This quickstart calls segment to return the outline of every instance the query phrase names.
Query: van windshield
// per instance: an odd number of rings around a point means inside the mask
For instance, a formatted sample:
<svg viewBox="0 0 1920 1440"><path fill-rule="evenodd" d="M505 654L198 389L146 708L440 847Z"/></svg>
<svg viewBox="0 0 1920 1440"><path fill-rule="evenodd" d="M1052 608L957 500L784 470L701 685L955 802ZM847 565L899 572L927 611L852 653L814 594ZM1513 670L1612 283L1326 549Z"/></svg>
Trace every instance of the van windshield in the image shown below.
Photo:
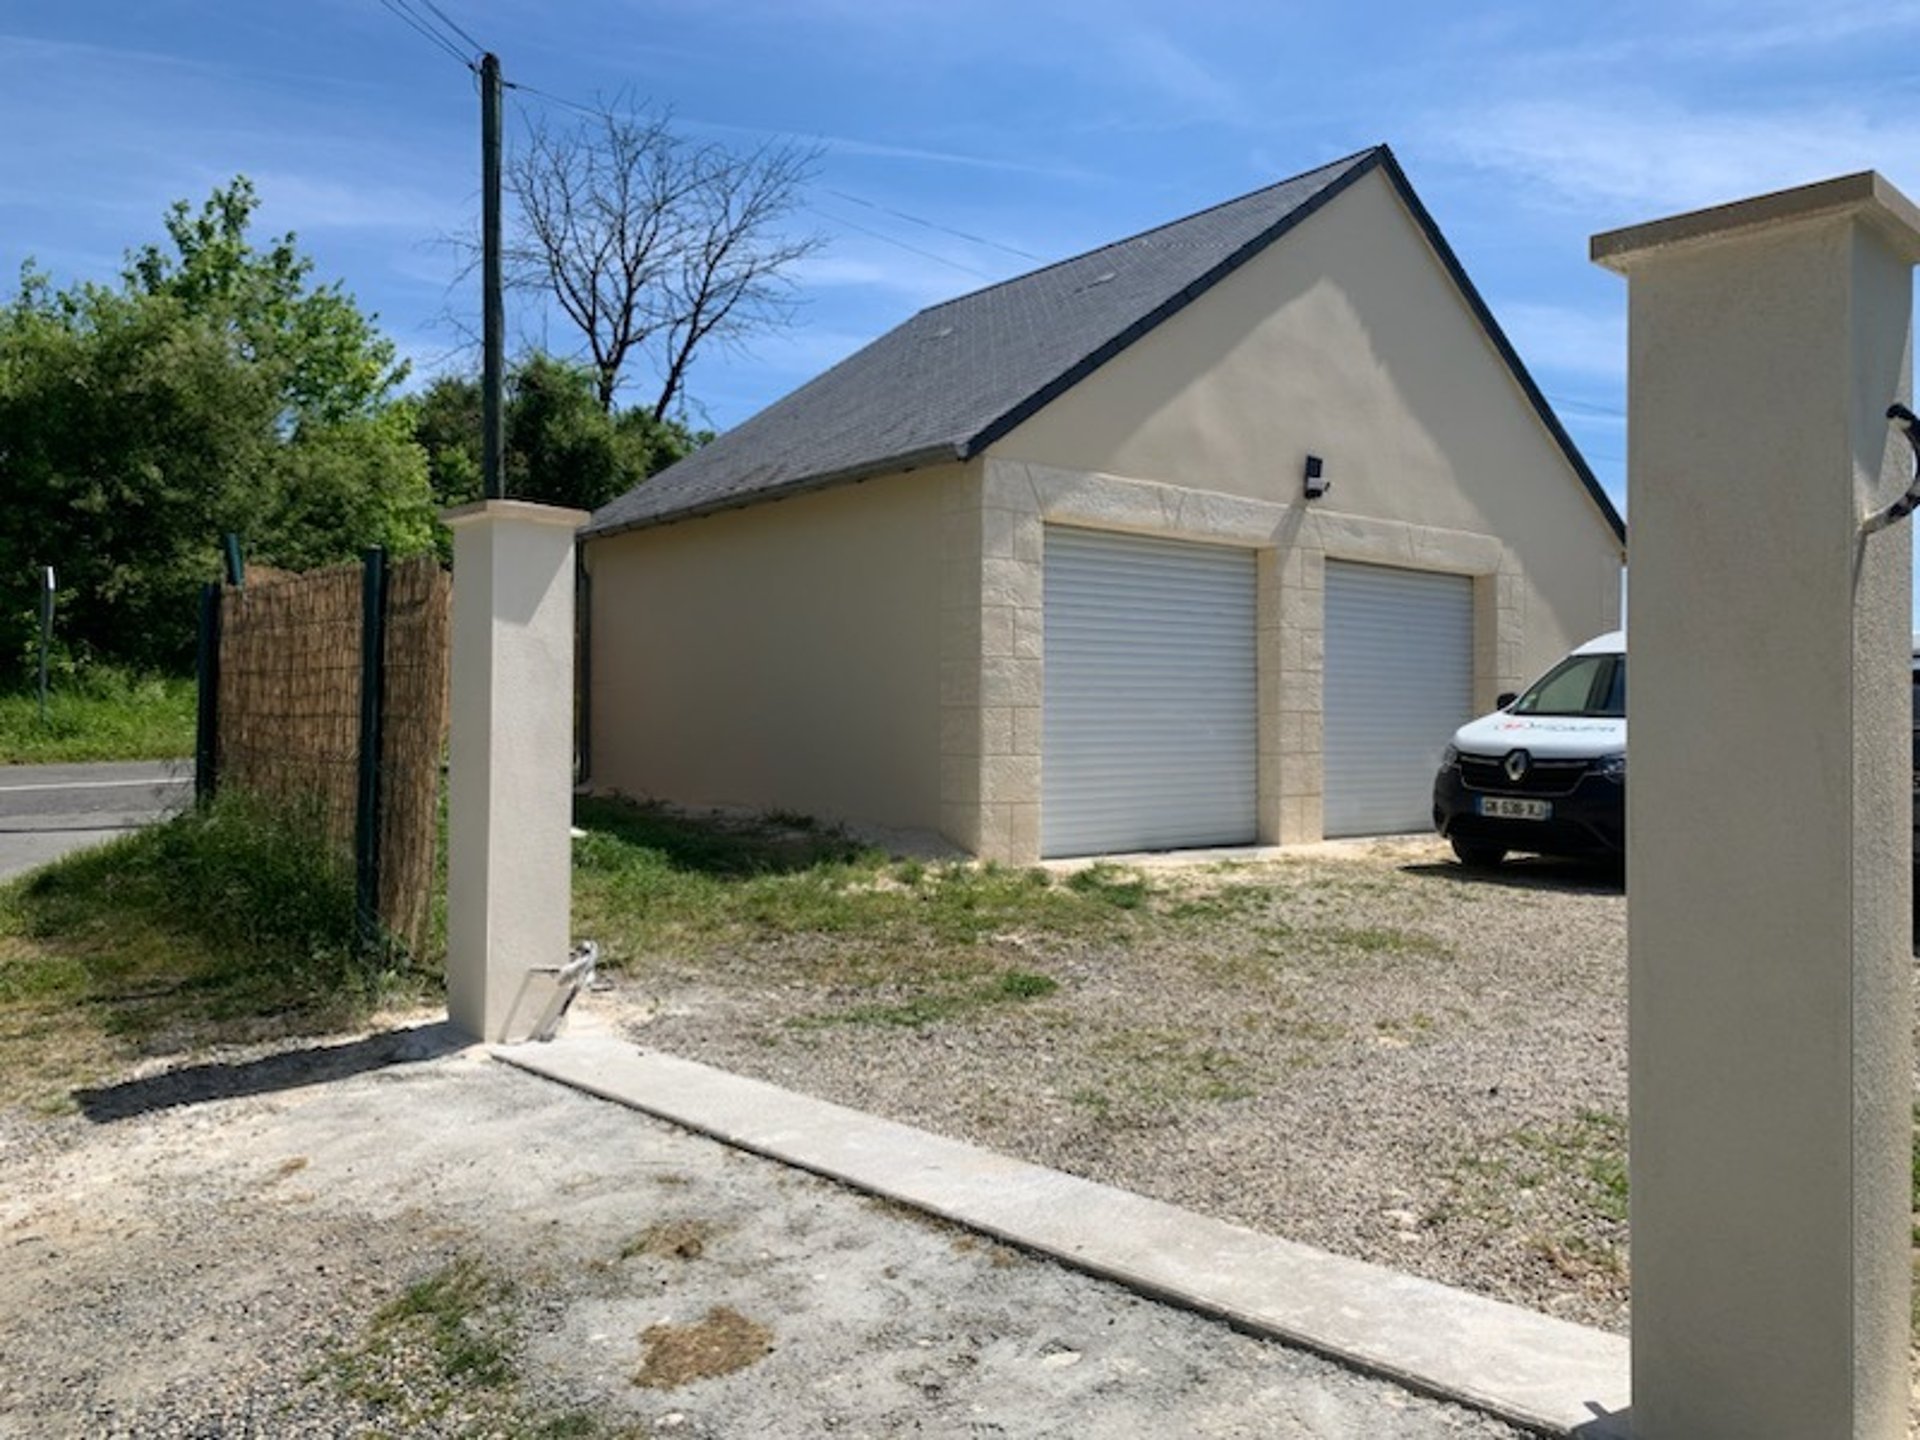
<svg viewBox="0 0 1920 1440"><path fill-rule="evenodd" d="M1625 718L1626 666L1623 654L1590 654L1567 657L1529 688L1509 708L1509 714L1596 718Z"/></svg>

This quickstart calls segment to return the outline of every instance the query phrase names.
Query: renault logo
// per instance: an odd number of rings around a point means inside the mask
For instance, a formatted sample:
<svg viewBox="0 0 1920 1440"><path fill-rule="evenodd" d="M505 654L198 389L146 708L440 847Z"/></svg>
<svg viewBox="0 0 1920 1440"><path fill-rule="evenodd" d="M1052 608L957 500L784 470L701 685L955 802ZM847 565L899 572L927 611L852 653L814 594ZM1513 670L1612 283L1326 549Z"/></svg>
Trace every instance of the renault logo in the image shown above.
<svg viewBox="0 0 1920 1440"><path fill-rule="evenodd" d="M1510 781L1517 783L1524 779L1530 769L1531 757L1525 749L1516 749L1506 756L1503 763L1504 773Z"/></svg>

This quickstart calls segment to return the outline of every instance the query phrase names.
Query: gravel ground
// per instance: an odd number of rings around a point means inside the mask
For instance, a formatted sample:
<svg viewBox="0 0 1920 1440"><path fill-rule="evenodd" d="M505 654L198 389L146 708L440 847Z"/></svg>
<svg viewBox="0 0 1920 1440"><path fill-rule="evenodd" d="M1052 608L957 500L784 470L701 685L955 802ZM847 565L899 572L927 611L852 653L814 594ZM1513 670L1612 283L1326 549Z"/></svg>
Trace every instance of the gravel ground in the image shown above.
<svg viewBox="0 0 1920 1440"><path fill-rule="evenodd" d="M88 1118L0 1118L0 1436L57 1437L627 1437L1283 1437L1287 1440L1518 1440L1510 1428L1125 1292L493 1063L431 1027L289 1051L234 1051L183 1071L150 1074L83 1098Z"/></svg>
<svg viewBox="0 0 1920 1440"><path fill-rule="evenodd" d="M1267 1231L1598 1326L1624 1331L1627 1317L1623 1150L1626 1106L1625 902L1617 876L1542 862L1510 865L1493 877L1463 871L1436 841L1408 840L1335 845L1263 864L1154 870L1155 904L1211 910L1171 939L1163 926L1135 943L1097 945L1017 932L993 939L1006 964L1060 981L1057 993L920 1026L818 1023L827 996L798 980L806 957L745 952L696 964L651 960L594 1002L641 1042Z"/></svg>

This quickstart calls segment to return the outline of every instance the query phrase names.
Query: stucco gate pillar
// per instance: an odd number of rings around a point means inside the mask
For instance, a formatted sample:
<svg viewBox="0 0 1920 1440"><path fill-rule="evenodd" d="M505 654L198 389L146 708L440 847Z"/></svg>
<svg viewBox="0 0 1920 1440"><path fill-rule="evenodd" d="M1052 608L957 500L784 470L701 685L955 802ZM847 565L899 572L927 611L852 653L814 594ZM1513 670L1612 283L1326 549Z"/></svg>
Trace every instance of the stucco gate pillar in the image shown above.
<svg viewBox="0 0 1920 1440"><path fill-rule="evenodd" d="M1629 892L1633 1433L1644 1440L1834 1440L1905 1436L1908 1393L1910 1046L1908 663L1911 532L1903 526L1863 536L1863 519L1900 495L1910 472L1907 446L1884 418L1889 403L1910 399L1910 266L1920 255L1920 211L1870 172L1597 237L1594 260L1629 277L1631 570L1627 888Z"/></svg>
<svg viewBox="0 0 1920 1440"><path fill-rule="evenodd" d="M443 516L454 535L452 678L449 774L448 938L447 984L450 1021L459 1029L488 1042L523 1040L547 1010L570 945L570 838L573 771L574 538L586 512L496 499L461 507Z"/></svg>

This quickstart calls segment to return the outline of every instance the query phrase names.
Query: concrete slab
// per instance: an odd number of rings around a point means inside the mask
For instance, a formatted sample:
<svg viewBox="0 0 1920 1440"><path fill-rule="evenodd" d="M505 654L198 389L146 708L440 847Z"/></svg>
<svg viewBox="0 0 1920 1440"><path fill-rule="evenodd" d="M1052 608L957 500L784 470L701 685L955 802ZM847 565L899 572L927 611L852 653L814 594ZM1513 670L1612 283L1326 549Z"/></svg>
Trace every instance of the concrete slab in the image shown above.
<svg viewBox="0 0 1920 1440"><path fill-rule="evenodd" d="M1176 1207L635 1045L583 1018L555 1043L495 1047L490 1053L506 1063L960 1224L1172 1303L1200 1311L1547 1434L1621 1440L1628 1435L1628 1343L1626 1339L1198 1215Z"/></svg>

